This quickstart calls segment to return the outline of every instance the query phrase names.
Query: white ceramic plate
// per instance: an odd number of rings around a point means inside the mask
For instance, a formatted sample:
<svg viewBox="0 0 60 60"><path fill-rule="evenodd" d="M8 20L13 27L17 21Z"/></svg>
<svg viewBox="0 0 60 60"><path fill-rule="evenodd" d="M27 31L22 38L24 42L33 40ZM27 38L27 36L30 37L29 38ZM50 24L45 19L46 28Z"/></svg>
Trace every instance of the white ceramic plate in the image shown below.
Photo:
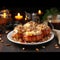
<svg viewBox="0 0 60 60"><path fill-rule="evenodd" d="M14 43L26 45L34 45L46 43L50 41L54 38L54 34L55 33L51 32L51 38L50 38L46 41L42 42L38 42L30 43L25 42L27 43L24 43L17 41L12 40L12 34L15 32L13 31L12 31L8 33L7 36L8 40Z"/></svg>

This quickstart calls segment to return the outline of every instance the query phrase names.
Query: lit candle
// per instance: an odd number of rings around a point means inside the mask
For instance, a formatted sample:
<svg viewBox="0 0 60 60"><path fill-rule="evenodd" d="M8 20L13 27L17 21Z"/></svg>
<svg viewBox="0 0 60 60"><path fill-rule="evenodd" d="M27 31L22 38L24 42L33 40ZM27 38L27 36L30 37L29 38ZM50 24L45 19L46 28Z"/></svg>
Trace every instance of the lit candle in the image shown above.
<svg viewBox="0 0 60 60"><path fill-rule="evenodd" d="M15 19L19 20L23 19L23 18L22 14L21 16L19 12L15 17Z"/></svg>
<svg viewBox="0 0 60 60"><path fill-rule="evenodd" d="M7 16L6 12L5 14L4 12L2 15L3 18L6 18Z"/></svg>
<svg viewBox="0 0 60 60"><path fill-rule="evenodd" d="M41 15L42 11L41 13L41 10L38 10L38 14Z"/></svg>

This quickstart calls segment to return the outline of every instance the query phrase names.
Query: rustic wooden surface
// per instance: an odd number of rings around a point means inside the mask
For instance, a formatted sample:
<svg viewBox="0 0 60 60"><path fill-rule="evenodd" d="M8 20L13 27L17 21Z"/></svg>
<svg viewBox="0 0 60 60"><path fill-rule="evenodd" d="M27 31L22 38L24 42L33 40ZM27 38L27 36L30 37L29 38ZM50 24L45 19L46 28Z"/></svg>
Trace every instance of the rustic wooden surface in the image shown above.
<svg viewBox="0 0 60 60"><path fill-rule="evenodd" d="M0 52L60 52L60 46L58 45L59 46L55 46L59 43L57 43L58 41L56 37L53 37L55 38L51 41L45 44L39 45L30 46L17 44L14 43L9 41L7 38L8 31L7 30L4 34L0 34Z"/></svg>

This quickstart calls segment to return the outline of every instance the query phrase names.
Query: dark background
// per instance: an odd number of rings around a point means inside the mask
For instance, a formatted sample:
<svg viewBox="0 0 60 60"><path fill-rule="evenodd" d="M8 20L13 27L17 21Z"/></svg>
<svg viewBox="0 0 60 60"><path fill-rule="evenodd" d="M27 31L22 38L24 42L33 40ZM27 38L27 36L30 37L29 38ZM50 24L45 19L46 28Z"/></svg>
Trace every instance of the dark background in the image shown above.
<svg viewBox="0 0 60 60"><path fill-rule="evenodd" d="M22 8L24 10L30 9L31 10L38 9L42 9L43 10L55 7L59 9L60 8L60 4L59 0L0 0L0 9L5 8L14 8L14 9L18 8Z"/></svg>
<svg viewBox="0 0 60 60"><path fill-rule="evenodd" d="M43 14L44 14L46 9L55 8L57 8L60 12L60 1L58 0L0 0L0 10L5 9L9 9L11 12L13 16L14 14L13 18L15 16L17 12L22 12L20 11L24 12L26 11L29 12L33 12L31 13L36 12L40 9L42 10Z"/></svg>

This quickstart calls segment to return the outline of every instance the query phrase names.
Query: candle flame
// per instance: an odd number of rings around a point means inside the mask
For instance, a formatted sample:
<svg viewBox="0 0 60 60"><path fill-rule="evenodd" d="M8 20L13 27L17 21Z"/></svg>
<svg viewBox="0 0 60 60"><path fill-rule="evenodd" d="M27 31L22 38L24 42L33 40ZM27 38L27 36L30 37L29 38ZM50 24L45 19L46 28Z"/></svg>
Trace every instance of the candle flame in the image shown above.
<svg viewBox="0 0 60 60"><path fill-rule="evenodd" d="M40 15L41 14L41 10L38 10L38 14Z"/></svg>
<svg viewBox="0 0 60 60"><path fill-rule="evenodd" d="M23 18L22 14L21 16L19 12L15 17L15 19L19 20L23 19Z"/></svg>
<svg viewBox="0 0 60 60"><path fill-rule="evenodd" d="M3 13L3 18L6 18L7 14L5 13Z"/></svg>
<svg viewBox="0 0 60 60"><path fill-rule="evenodd" d="M18 13L18 16L20 16L20 13Z"/></svg>

